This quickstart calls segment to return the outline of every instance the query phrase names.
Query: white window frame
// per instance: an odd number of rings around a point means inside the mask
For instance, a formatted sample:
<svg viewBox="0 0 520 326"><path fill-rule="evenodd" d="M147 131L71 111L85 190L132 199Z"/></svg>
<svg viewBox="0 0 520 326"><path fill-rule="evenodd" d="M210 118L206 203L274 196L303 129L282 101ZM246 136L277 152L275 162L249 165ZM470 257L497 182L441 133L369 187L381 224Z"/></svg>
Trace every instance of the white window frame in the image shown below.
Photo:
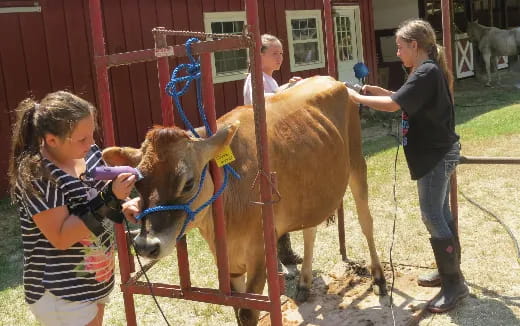
<svg viewBox="0 0 520 326"><path fill-rule="evenodd" d="M217 22L242 21L244 22L244 28L246 24L246 15L245 11L234 11L232 12L212 12L204 13L204 24L206 33L212 33L211 24ZM220 83L239 80L245 79L247 75L247 69L242 70L231 73L225 73L217 75L214 54L212 53L211 57L212 65L213 83Z"/></svg>
<svg viewBox="0 0 520 326"><path fill-rule="evenodd" d="M321 68L325 67L324 45L323 34L322 19L320 10L286 10L286 21L288 44L288 49L290 61L290 68L291 72L294 72ZM310 64L296 64L294 56L294 44L301 43L293 41L292 34L292 28L291 19L307 19L312 18L316 19L316 23L318 46L318 62Z"/></svg>
<svg viewBox="0 0 520 326"><path fill-rule="evenodd" d="M9 13L16 13L37 12L41 12L41 6L40 6L38 1L6 1L11 4L7 5L3 4L0 1L0 14Z"/></svg>

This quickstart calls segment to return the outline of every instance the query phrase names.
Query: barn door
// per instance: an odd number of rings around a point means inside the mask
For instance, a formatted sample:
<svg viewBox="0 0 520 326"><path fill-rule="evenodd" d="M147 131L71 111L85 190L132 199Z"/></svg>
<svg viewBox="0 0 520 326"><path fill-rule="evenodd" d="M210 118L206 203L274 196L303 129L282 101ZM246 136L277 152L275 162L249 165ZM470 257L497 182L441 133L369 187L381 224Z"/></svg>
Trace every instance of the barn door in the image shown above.
<svg viewBox="0 0 520 326"><path fill-rule="evenodd" d="M353 69L353 66L357 63L363 61L362 43L361 34L361 26L359 6L333 6L336 53L339 80L346 81L357 82Z"/></svg>

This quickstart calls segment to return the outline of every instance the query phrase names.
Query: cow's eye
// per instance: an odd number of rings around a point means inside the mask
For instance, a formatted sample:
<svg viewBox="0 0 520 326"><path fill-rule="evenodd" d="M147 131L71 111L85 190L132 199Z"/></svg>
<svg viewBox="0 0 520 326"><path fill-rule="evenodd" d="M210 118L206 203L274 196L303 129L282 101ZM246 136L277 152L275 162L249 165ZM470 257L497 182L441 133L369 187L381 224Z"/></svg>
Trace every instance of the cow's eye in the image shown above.
<svg viewBox="0 0 520 326"><path fill-rule="evenodd" d="M183 188L183 192L187 192L191 191L194 185L194 178L189 178L191 179L188 179Z"/></svg>

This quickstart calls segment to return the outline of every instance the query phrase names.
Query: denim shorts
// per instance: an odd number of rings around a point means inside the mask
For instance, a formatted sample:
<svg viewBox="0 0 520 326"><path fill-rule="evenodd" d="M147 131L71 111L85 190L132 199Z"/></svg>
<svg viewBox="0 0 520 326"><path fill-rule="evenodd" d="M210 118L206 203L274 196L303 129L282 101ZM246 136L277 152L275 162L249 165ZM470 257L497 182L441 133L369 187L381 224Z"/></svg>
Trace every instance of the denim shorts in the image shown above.
<svg viewBox="0 0 520 326"><path fill-rule="evenodd" d="M46 290L44 294L39 300L32 304L29 304L29 308L36 318L42 325L55 326L73 326L86 325L92 321L96 316L98 312L98 304L105 304L109 302L109 295L96 301L80 302L68 301L54 295L50 291Z"/></svg>
<svg viewBox="0 0 520 326"><path fill-rule="evenodd" d="M457 141L438 163L435 167L424 176L417 180L418 193L422 219L432 238L441 239L452 238L455 234L455 229L449 203L450 185L450 179L459 162L460 154L460 145Z"/></svg>

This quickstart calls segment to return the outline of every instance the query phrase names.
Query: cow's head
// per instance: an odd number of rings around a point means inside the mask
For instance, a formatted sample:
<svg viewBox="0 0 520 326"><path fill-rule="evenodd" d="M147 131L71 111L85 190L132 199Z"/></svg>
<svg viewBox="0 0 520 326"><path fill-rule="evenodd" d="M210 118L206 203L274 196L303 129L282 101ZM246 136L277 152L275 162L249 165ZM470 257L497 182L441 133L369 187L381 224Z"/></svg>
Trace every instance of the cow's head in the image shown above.
<svg viewBox="0 0 520 326"><path fill-rule="evenodd" d="M141 197L143 210L152 207L168 205L182 205L191 200L198 192L202 171L209 161L226 146L229 145L239 126L239 121L222 128L211 137L204 139L191 137L186 131L173 127L156 127L149 131L140 149L125 147L109 147L103 151L103 158L109 165L130 165L138 168L144 177L136 183L136 187ZM168 210L170 211L157 212L146 215L142 222L140 234L134 239L137 252L143 256L154 259L158 259L172 252L187 216L185 210ZM213 184L208 172L200 192L196 197L191 205L191 209L195 210L207 201L213 195ZM190 228L197 225L198 220L207 213L210 206L195 216L195 221L187 227Z"/></svg>

